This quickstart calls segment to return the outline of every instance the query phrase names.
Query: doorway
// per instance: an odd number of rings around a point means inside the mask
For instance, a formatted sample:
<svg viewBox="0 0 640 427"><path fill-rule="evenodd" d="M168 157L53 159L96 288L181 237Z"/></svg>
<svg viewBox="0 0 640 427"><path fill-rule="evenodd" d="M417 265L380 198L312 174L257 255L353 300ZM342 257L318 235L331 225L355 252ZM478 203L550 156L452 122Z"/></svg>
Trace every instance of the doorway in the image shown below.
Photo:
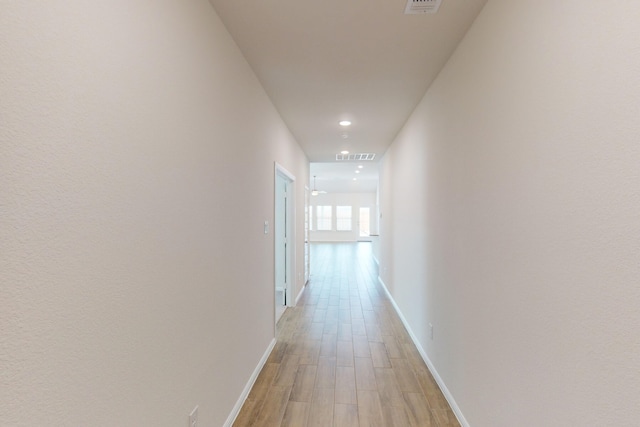
<svg viewBox="0 0 640 427"><path fill-rule="evenodd" d="M274 231L275 257L275 296L274 303L276 324L288 306L294 305L293 296L295 284L295 237L294 233L295 215L295 198L294 194L295 177L276 162L275 169Z"/></svg>
<svg viewBox="0 0 640 427"><path fill-rule="evenodd" d="M359 238L367 238L371 235L370 212L370 207L360 207L359 212Z"/></svg>
<svg viewBox="0 0 640 427"><path fill-rule="evenodd" d="M305 220L304 235L304 286L306 286L309 281L310 277L310 238L309 233L311 221L310 191L308 187L305 186L305 215L304 222Z"/></svg>

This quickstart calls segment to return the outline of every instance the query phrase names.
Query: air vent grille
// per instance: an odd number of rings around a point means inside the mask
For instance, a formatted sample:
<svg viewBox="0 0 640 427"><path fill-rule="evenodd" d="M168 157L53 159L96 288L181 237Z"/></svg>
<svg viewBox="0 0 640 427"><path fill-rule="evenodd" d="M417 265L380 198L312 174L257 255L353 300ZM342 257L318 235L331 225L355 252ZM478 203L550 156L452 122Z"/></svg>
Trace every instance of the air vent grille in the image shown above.
<svg viewBox="0 0 640 427"><path fill-rule="evenodd" d="M355 153L353 154L337 154L336 156L336 160L339 161L370 161L375 159L376 154L374 153Z"/></svg>
<svg viewBox="0 0 640 427"><path fill-rule="evenodd" d="M440 6L442 0L408 0L405 10L404 14L422 14L429 13L433 14L437 12Z"/></svg>

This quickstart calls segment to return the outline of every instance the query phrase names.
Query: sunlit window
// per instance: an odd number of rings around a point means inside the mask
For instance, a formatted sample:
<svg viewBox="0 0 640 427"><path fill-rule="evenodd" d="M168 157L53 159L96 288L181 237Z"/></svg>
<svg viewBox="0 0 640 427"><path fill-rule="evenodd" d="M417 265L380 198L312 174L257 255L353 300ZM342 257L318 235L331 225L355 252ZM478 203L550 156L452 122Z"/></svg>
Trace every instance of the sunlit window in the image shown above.
<svg viewBox="0 0 640 427"><path fill-rule="evenodd" d="M319 231L332 231L332 206L328 206L318 205L316 208L316 229Z"/></svg>
<svg viewBox="0 0 640 427"><path fill-rule="evenodd" d="M352 206L336 206L336 229L339 231L352 231Z"/></svg>

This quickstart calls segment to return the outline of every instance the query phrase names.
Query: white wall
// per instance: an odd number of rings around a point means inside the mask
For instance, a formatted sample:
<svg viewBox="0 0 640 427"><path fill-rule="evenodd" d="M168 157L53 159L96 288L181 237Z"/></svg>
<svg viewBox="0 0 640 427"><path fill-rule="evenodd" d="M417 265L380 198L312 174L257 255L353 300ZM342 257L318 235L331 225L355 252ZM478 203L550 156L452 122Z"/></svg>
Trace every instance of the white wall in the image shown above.
<svg viewBox="0 0 640 427"><path fill-rule="evenodd" d="M308 163L207 0L164 2L145 0L116 0L105 3L74 1L4 1L0 7L0 381L0 425L7 426L186 426L188 413L197 404L202 426L223 425L273 336L273 234L263 235L263 221L273 222L274 160L298 177L298 271L303 271L303 190L308 181Z"/></svg>
<svg viewBox="0 0 640 427"><path fill-rule="evenodd" d="M359 235L359 213L360 207L370 207L371 234L377 233L377 227L378 223L377 218L376 193L326 193L310 197L310 203L312 210L312 217L313 229L310 233L310 241L315 242L355 242L361 239ZM336 231L336 206L352 206L352 231ZM317 231L317 212L316 205L327 205L332 206L332 231L325 230L321 231Z"/></svg>
<svg viewBox="0 0 640 427"><path fill-rule="evenodd" d="M381 276L470 426L636 426L640 417L640 28L640 2L625 1L605 6L597 2L571 1L530 2L506 0L490 1L383 159L381 183ZM434 340L429 339L428 323L434 324Z"/></svg>

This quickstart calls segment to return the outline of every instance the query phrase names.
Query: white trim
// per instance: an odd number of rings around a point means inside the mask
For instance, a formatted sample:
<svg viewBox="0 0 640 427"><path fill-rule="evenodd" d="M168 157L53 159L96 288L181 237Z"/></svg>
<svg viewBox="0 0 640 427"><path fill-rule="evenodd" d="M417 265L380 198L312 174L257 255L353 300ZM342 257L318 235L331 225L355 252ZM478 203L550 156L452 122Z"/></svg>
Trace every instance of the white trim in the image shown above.
<svg viewBox="0 0 640 427"><path fill-rule="evenodd" d="M360 243L356 240L310 240L309 243ZM364 243L372 243L370 242L361 242Z"/></svg>
<svg viewBox="0 0 640 427"><path fill-rule="evenodd" d="M300 292L296 298L295 304L297 305L299 301L304 293L306 289L306 282L303 286L303 287Z"/></svg>
<svg viewBox="0 0 640 427"><path fill-rule="evenodd" d="M311 223L311 216L312 206L310 200L311 196L309 187L305 184L304 209L304 215L303 222L304 226L303 237L303 265L304 277L303 290L310 278L310 269L311 249L310 245ZM296 303L297 305L298 298L297 297Z"/></svg>
<svg viewBox="0 0 640 427"><path fill-rule="evenodd" d="M288 241L287 248L287 252L284 256L288 258L288 277L290 278L286 292L286 307L295 306L295 302L292 304L288 302L293 301L293 295L297 286L297 235L296 231L297 217L296 212L297 208L296 185L296 177L284 167L277 162L274 162L274 199L275 197L275 187L279 175L288 181L287 186L288 200L291 202L287 204L288 217L292 218L287 224L288 234L292 238ZM277 322L275 318L276 309L274 300L274 329ZM276 220L276 207L274 204L274 231ZM276 275L274 267L274 287L275 289ZM276 240L274 236L274 245ZM275 254L275 245L274 247L274 256Z"/></svg>
<svg viewBox="0 0 640 427"><path fill-rule="evenodd" d="M279 162L274 162L275 164L275 169L278 173L279 172L288 178L289 180L294 181L296 180L296 177L290 172L285 168L278 163Z"/></svg>
<svg viewBox="0 0 640 427"><path fill-rule="evenodd" d="M460 408L456 402L453 396L446 386L443 380L438 373L435 367L428 357L422 346L413 332L409 324L387 288L381 277L378 275L378 280L392 304L395 310L410 336L413 342L437 383L447 401L451 407L455 415L462 427L470 427Z"/></svg>
<svg viewBox="0 0 640 427"><path fill-rule="evenodd" d="M276 339L274 338L269 345L251 376L237 402L223 426L226 427L232 427L253 386L257 378L269 357L276 343Z"/></svg>

